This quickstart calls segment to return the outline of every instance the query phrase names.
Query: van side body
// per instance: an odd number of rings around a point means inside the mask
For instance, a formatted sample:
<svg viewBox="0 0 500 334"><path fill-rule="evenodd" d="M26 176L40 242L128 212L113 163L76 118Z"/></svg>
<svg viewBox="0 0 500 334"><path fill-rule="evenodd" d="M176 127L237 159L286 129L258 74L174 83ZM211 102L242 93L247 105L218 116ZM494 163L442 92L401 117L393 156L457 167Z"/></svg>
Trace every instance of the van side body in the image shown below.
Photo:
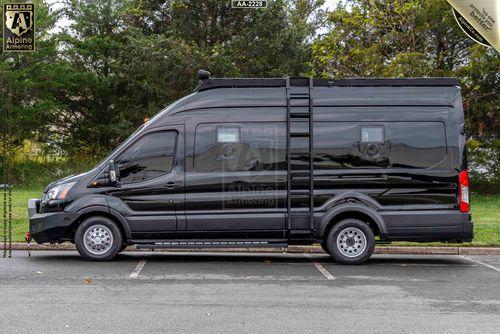
<svg viewBox="0 0 500 334"><path fill-rule="evenodd" d="M399 80L372 80L315 84L310 94L314 113L312 136L313 195L314 219L287 219L288 168L302 170L308 166L307 152L287 162L287 127L287 115L293 107L287 106L287 89L277 78L260 83L247 79L247 85L208 79L192 94L170 105L137 131L97 167L87 173L61 180L48 186L41 201L30 201L30 233L38 243L74 241L76 229L81 222L95 215L107 217L119 227L125 243L149 248L170 247L285 246L291 244L323 243L335 223L349 218L361 220L368 225L379 242L403 241L472 241L473 227L470 213L460 211L459 172L466 170L464 114L458 82L435 79ZM151 168L130 163L159 142L168 147L163 155L148 158ZM65 199L48 199L47 194L54 186L75 181ZM299 177L296 182L299 195L290 200L296 210L307 210L307 198L300 198L300 189L309 189L305 178L302 185ZM110 162L118 163L119 184L108 183ZM307 143L301 143L299 138L295 144L308 151ZM294 122L299 131L308 124Z"/></svg>

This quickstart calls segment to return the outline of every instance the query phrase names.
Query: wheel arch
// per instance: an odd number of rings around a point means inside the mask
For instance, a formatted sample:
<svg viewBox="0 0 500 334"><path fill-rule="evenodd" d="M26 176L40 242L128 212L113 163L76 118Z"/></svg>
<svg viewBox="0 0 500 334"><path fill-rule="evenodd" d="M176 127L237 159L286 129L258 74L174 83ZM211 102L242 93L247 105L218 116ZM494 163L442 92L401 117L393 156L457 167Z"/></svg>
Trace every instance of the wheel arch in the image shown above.
<svg viewBox="0 0 500 334"><path fill-rule="evenodd" d="M102 216L110 219L115 222L120 230L125 241L131 238L131 231L129 226L127 222L123 216L117 211L105 206L90 206L82 209L78 211L79 217L72 224L70 230L74 232L79 224L88 218L95 216Z"/></svg>
<svg viewBox="0 0 500 334"><path fill-rule="evenodd" d="M381 240L385 240L387 237L387 229L383 218L373 209L367 206L359 204L350 204L346 205L342 205L332 208L322 217L317 230L317 236L321 241L324 237L335 224L344 219L351 218L359 219L368 223L374 232L375 235L379 235Z"/></svg>

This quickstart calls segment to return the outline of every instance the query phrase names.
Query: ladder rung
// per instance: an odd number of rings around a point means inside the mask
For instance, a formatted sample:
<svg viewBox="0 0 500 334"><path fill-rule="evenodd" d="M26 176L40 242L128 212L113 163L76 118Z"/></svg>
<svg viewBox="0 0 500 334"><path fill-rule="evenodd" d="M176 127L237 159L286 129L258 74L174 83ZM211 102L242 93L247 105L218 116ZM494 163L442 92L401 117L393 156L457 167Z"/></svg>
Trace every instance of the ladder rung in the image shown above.
<svg viewBox="0 0 500 334"><path fill-rule="evenodd" d="M290 180L291 183L292 181L292 185L296 185L294 184L301 185L305 183L303 182L309 182L311 180L309 176L299 176L295 177L292 177Z"/></svg>
<svg viewBox="0 0 500 334"><path fill-rule="evenodd" d="M310 113L306 112L305 113L303 112L295 113L291 112L290 115L290 117L295 118L308 118L310 117Z"/></svg>
<svg viewBox="0 0 500 334"><path fill-rule="evenodd" d="M312 153L309 151L295 150L294 152L294 150L290 150L290 155L297 156L309 155Z"/></svg>
<svg viewBox="0 0 500 334"><path fill-rule="evenodd" d="M292 177L296 176L297 177L306 176L310 176L311 174L309 170L291 170L291 175Z"/></svg>
<svg viewBox="0 0 500 334"><path fill-rule="evenodd" d="M290 192L291 195L309 195L311 194L310 190L302 190L292 189Z"/></svg>
<svg viewBox="0 0 500 334"><path fill-rule="evenodd" d="M290 132L290 136L293 137L308 137L310 136L310 132Z"/></svg>

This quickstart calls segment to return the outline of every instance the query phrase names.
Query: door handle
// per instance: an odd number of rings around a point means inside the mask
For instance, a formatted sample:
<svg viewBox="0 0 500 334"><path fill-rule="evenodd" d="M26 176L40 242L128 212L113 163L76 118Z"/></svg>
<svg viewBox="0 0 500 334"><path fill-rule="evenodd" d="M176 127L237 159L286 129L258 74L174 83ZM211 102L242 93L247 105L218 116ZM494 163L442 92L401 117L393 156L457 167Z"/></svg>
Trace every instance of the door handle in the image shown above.
<svg viewBox="0 0 500 334"><path fill-rule="evenodd" d="M173 189L179 186L180 184L179 182L169 181L171 182L168 182L163 186L168 189Z"/></svg>

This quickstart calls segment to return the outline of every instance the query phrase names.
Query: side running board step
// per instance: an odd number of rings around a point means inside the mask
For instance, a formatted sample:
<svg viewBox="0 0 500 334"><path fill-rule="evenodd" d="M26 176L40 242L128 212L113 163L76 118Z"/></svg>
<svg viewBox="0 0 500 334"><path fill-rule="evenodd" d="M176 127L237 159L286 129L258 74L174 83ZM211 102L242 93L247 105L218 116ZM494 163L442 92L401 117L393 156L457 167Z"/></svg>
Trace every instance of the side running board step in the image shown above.
<svg viewBox="0 0 500 334"><path fill-rule="evenodd" d="M262 240L212 240L201 239L197 240L156 240L152 242L137 242L137 249L170 248L248 248L252 247L273 248L284 248L288 246L287 240L274 240L270 241Z"/></svg>

